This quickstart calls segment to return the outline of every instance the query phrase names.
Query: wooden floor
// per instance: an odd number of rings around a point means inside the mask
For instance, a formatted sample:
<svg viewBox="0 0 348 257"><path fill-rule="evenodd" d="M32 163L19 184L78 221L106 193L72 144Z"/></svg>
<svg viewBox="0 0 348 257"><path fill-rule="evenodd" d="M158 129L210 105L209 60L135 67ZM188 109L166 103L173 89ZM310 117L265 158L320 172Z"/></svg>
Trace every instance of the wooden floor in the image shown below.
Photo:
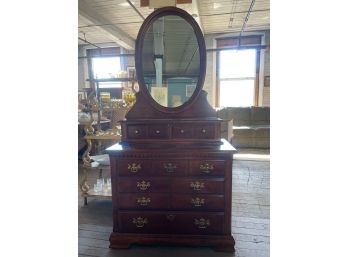
<svg viewBox="0 0 348 257"><path fill-rule="evenodd" d="M236 158L233 165L232 210L232 233L236 241L236 253L229 253L215 252L211 248L203 247L196 248L192 247L168 246L133 246L127 250L121 250L109 249L109 236L112 230L112 205L111 200L105 199L96 199L88 198L88 206L83 206L83 199L79 196L79 205L78 209L79 219L79 256L99 256L130 257L134 256L141 257L178 257L206 257L210 256L225 257L229 256L242 257L268 257L270 253L270 162L264 158L260 161L242 160L244 158ZM97 177L97 172L94 173L90 180L92 185L93 179ZM79 171L79 180L81 177L81 171ZM105 174L107 177L108 172L106 169Z"/></svg>

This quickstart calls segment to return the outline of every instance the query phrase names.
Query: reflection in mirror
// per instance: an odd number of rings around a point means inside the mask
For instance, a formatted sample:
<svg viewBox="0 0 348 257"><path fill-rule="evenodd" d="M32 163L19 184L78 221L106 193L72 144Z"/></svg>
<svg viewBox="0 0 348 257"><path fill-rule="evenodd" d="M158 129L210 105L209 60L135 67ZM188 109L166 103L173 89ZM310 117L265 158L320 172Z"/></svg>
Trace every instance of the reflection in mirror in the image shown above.
<svg viewBox="0 0 348 257"><path fill-rule="evenodd" d="M179 16L173 15L167 15L156 19L150 26L145 35L142 52L142 67L144 79L147 88L153 99L162 106L169 107L177 107L189 100L196 88L200 70L200 59L198 42L192 26L184 19Z"/></svg>

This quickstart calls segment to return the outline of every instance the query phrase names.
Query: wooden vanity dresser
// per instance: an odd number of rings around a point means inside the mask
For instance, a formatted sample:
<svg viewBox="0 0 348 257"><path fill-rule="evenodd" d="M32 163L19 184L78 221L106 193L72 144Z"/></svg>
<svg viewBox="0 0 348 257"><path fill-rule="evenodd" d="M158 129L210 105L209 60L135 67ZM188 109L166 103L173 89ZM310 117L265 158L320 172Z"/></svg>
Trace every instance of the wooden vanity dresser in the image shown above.
<svg viewBox="0 0 348 257"><path fill-rule="evenodd" d="M136 95L137 99L135 104L122 122L122 141L107 149L111 163L113 214L113 231L110 237L110 248L128 248L132 244L151 244L164 243L197 246L209 246L221 251L234 251L234 240L231 234L232 161L235 150L232 145L220 136L221 119L216 118L216 113L207 100L207 93L202 89L205 75L206 61L204 38L198 25L189 13L174 7L165 7L156 10L147 17L140 29L136 43L136 69L140 90ZM181 98L183 104L171 108L171 99ZM186 47L177 47L175 40L182 40ZM194 91L190 93L188 85L194 85ZM164 93L161 98L156 92ZM181 39L178 32L184 34Z"/></svg>

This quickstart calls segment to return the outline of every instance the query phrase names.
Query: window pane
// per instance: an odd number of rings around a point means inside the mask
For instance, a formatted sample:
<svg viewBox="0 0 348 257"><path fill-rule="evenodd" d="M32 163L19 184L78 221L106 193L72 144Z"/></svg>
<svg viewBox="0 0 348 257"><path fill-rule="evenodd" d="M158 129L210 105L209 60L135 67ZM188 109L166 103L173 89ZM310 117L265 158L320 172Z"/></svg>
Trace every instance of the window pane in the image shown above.
<svg viewBox="0 0 348 257"><path fill-rule="evenodd" d="M246 50L226 50L220 51L220 71L219 78L234 78L251 77L255 77L256 61L256 49L248 49Z"/></svg>
<svg viewBox="0 0 348 257"><path fill-rule="evenodd" d="M112 78L116 78L118 73L121 69L120 64L120 58L118 57L112 57L104 58L106 57L102 58L93 58L92 61L94 76L94 78L103 79Z"/></svg>
<svg viewBox="0 0 348 257"><path fill-rule="evenodd" d="M220 107L236 107L249 106L253 106L254 96L254 79L250 79L246 80L240 80L224 81L220 81Z"/></svg>

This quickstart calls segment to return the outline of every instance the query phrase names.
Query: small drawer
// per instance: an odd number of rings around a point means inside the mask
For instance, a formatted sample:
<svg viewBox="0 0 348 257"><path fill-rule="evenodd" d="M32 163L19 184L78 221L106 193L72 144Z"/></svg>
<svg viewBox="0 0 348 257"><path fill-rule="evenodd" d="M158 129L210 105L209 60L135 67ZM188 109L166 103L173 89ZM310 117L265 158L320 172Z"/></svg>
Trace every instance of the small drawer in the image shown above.
<svg viewBox="0 0 348 257"><path fill-rule="evenodd" d="M174 194L176 195L172 195L172 198L170 202L171 204L171 208L176 209L180 209L209 210L223 210L224 208L224 196L222 195L199 194L190 194L192 195L184 194Z"/></svg>
<svg viewBox="0 0 348 257"><path fill-rule="evenodd" d="M201 175L208 176L223 176L225 172L225 161L221 160L197 160L195 161L191 161L190 164L189 174L193 176Z"/></svg>
<svg viewBox="0 0 348 257"><path fill-rule="evenodd" d="M170 192L170 181L167 180L169 179L158 179L142 177L143 178L132 179L119 177L117 184L118 186L118 191L121 192L136 192L141 193L156 192L164 192L162 193Z"/></svg>
<svg viewBox="0 0 348 257"><path fill-rule="evenodd" d="M202 193L209 193L222 194L224 191L224 180L219 178L209 179L198 179L192 178L190 179L175 179L177 180L171 182L172 184L172 192L175 193L193 193L197 194Z"/></svg>
<svg viewBox="0 0 348 257"><path fill-rule="evenodd" d="M163 139L168 138L168 126L155 125L152 125L148 126L148 132L149 138Z"/></svg>
<svg viewBox="0 0 348 257"><path fill-rule="evenodd" d="M172 129L172 132L173 138L192 138L192 126L180 126L174 125Z"/></svg>
<svg viewBox="0 0 348 257"><path fill-rule="evenodd" d="M178 234L194 234L198 235L203 234L223 234L224 226L224 212L211 212L213 213L201 212L179 213L178 214L174 212L166 215L172 215L169 225L171 233Z"/></svg>
<svg viewBox="0 0 348 257"><path fill-rule="evenodd" d="M214 139L215 137L215 127L213 126L202 125L200 126L194 126L193 129L193 137L196 139Z"/></svg>
<svg viewBox="0 0 348 257"><path fill-rule="evenodd" d="M141 211L128 212L120 211L119 214L120 228L120 232L127 233L150 233L163 234L167 234L168 232L169 221L164 213L155 213L151 212Z"/></svg>
<svg viewBox="0 0 348 257"><path fill-rule="evenodd" d="M187 174L188 166L188 162L186 161L172 160L167 160L165 161L155 161L153 162L152 175L159 176L171 176L169 175L178 176L176 175L182 176Z"/></svg>
<svg viewBox="0 0 348 257"><path fill-rule="evenodd" d="M135 139L142 138L146 138L146 125L139 125L133 126L135 125L129 125L127 128L127 134L129 139Z"/></svg>
<svg viewBox="0 0 348 257"><path fill-rule="evenodd" d="M170 200L170 195L168 194L158 194L154 193L150 194L136 194L120 193L119 196L118 200L119 208L124 209L134 209L132 208L141 209L167 209L171 206L169 206Z"/></svg>
<svg viewBox="0 0 348 257"><path fill-rule="evenodd" d="M119 174L122 176L136 176L140 175L141 176L147 174L149 174L151 170L151 161L142 160L136 159L131 159L127 160L123 160L119 161Z"/></svg>

